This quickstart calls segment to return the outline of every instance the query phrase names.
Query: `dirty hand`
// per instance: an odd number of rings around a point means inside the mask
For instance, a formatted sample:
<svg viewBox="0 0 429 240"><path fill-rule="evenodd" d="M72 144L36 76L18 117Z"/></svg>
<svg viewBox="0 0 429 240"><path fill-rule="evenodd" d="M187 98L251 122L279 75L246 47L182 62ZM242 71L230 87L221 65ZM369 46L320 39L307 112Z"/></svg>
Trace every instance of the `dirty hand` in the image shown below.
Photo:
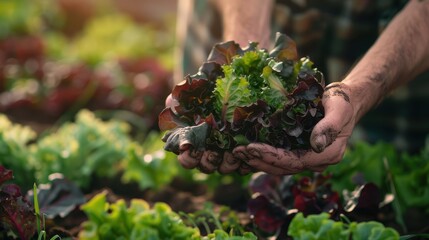
<svg viewBox="0 0 429 240"><path fill-rule="evenodd" d="M191 146L186 146L187 139L183 139L180 144L178 155L178 159L181 165L185 168L189 169L196 168L205 173L212 173L216 171L223 174L229 173L237 171L242 174L246 174L252 171L251 167L245 163L240 161L236 158L230 152L226 152L222 154L218 152L214 151L206 150L201 151L196 149ZM170 94L167 98L165 103L167 107L171 107L176 105L175 101Z"/></svg>
<svg viewBox="0 0 429 240"><path fill-rule="evenodd" d="M184 151L179 154L178 159L181 165L186 168L195 168L199 169L202 173L212 173L216 171L220 173L225 174L233 172L237 172L244 175L254 171L247 163L241 161L232 155L232 153L228 152L221 154L219 152L207 150L203 151L197 151L189 149Z"/></svg>
<svg viewBox="0 0 429 240"><path fill-rule="evenodd" d="M356 122L356 116L353 105L350 99L351 94L350 89L345 83L332 83L326 87L322 101L325 111L325 117L317 123L312 132L310 139L312 149L305 151L286 151L285 149L277 148L261 143L252 143L248 145L236 147L233 151L233 155L253 168L270 174L281 175L285 175L294 174L305 170L318 171L323 171L327 166L338 163L342 158L348 141Z"/></svg>

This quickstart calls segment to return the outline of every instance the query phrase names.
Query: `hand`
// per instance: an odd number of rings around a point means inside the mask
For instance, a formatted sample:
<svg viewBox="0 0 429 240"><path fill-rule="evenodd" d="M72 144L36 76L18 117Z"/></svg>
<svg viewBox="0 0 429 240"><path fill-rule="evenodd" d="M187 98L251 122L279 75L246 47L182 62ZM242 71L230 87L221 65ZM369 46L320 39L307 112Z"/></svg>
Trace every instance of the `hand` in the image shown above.
<svg viewBox="0 0 429 240"><path fill-rule="evenodd" d="M226 152L222 154L217 152L208 150L204 151L200 151L196 150L191 147L187 146L179 147L179 152L178 159L180 163L183 167L188 169L197 168L202 172L207 173L212 173L216 171L225 174L237 171L242 174L246 174L252 171L251 167L235 158L230 152ZM170 94L167 98L165 102L167 107L171 107L176 105L175 101ZM179 145L183 145L180 142Z"/></svg>
<svg viewBox="0 0 429 240"><path fill-rule="evenodd" d="M347 145L348 140L356 123L354 107L350 99L351 93L350 89L346 84L337 82L328 85L325 89L322 101L325 111L325 117L317 123L312 132L310 139L312 149L307 151L288 151L265 144L261 143L253 143L246 146L242 146L236 147L233 151L234 156L240 160L246 163L253 168L270 174L283 175L295 174L304 170L322 171L328 166L340 162L342 158Z"/></svg>
<svg viewBox="0 0 429 240"><path fill-rule="evenodd" d="M195 168L199 169L202 173L212 173L216 171L222 174L237 172L243 175L247 174L254 171L247 163L241 161L237 158L230 152L225 152L223 155L217 152L208 150L204 151L195 151L190 149L184 151L179 154L178 159L180 163L183 167L188 169Z"/></svg>

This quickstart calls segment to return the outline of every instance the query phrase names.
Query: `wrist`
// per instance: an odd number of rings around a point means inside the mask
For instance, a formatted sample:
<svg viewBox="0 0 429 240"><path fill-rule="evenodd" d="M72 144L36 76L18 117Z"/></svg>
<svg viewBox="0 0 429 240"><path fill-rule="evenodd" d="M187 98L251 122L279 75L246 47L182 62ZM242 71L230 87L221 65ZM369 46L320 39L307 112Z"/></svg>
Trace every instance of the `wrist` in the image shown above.
<svg viewBox="0 0 429 240"><path fill-rule="evenodd" d="M249 33L248 28L244 29L240 29L231 27L224 30L223 37L225 41L230 41L232 40L239 44L242 48L243 47L247 46L250 42L258 42L258 47L261 48L269 49L270 41L270 32L267 28L267 30L262 30L257 32L250 32Z"/></svg>
<svg viewBox="0 0 429 240"><path fill-rule="evenodd" d="M233 40L243 47L248 45L249 41L258 42L260 48L269 48L271 31L271 16L273 9L273 1L271 0L262 2L259 0L236 0L232 1L220 0L216 4L222 17L223 33L223 41L229 41Z"/></svg>
<svg viewBox="0 0 429 240"><path fill-rule="evenodd" d="M356 122L370 110L375 106L379 104L383 98L382 87L375 83L371 79L359 78L355 78L352 76L347 76L342 82L346 87L348 94L350 103L353 107L353 115Z"/></svg>

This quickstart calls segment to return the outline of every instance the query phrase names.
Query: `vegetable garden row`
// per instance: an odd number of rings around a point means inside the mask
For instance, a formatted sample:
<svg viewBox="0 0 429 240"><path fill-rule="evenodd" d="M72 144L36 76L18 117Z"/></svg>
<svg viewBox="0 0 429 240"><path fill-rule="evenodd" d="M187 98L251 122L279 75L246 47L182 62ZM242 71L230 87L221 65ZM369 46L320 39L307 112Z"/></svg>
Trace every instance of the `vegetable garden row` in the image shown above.
<svg viewBox="0 0 429 240"><path fill-rule="evenodd" d="M178 165L175 155L164 151L160 133L156 131L149 133L142 143L132 137L129 124L123 121L113 120L103 121L87 110L81 110L74 121L66 123L50 133L40 137L28 127L12 123L3 115L0 122L1 190L1 213L3 238L12 232L21 239L30 239L44 230L48 232L48 236L75 237L82 239L140 239L151 236L160 238L195 239L228 239L237 236L249 238L276 236L280 239L287 239L290 235L298 239L349 239L350 234L355 239L398 239L400 235L427 233L428 200L427 177L429 155L429 145L418 155L413 156L403 153L397 153L391 145L381 143L373 145L359 143L348 150L341 164L330 167L322 174L304 173L292 176L276 177L261 173L243 176L236 174L204 174L196 170L187 170ZM33 184L37 184L39 215L35 215Z"/></svg>

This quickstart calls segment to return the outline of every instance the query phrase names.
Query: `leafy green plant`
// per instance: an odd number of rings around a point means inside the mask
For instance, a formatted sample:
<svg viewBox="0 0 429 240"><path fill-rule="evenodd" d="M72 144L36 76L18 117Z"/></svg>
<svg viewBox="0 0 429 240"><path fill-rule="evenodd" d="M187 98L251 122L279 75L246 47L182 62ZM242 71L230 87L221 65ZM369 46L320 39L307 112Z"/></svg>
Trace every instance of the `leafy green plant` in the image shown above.
<svg viewBox="0 0 429 240"><path fill-rule="evenodd" d="M342 239L347 240L351 239L356 240L399 240L399 235L397 231L391 228L383 226L381 223L372 221L366 222L350 222L346 223L329 219L329 213L322 213L318 215L310 215L306 217L301 213L298 213L293 219L288 228L288 234L295 240L315 240L320 239L327 240L331 239L334 240L338 240Z"/></svg>
<svg viewBox="0 0 429 240"><path fill-rule="evenodd" d="M145 136L143 142L134 141L129 133L129 127L125 122L113 120L103 121L87 110L83 110L78 113L74 122L68 122L38 138L35 132L28 127L12 123L4 116L0 114L0 163L6 167L14 170L16 177L13 181L21 186L31 186L34 182L47 183L50 175L54 173L60 173L66 178L83 188L87 187L93 176L104 177L111 177L119 173L123 174L121 181L125 183L134 182L138 183L141 189L159 189L172 181L175 177L179 177L186 181L204 183L211 191L222 184L233 182L242 182L243 188L247 186L248 177L232 175L207 175L197 171L184 171L180 166L174 154L162 150L164 144L161 139L161 133L154 131ZM57 184L60 188L64 184Z"/></svg>
<svg viewBox="0 0 429 240"><path fill-rule="evenodd" d="M98 176L112 176L117 174L120 165L120 161L125 157L127 148L131 141L129 134L128 136L129 127L126 123L113 120L105 122L95 117L93 113L87 110L82 110L77 114L75 122L62 125L57 131L43 137L31 146L31 153L37 161L37 177L40 182L47 182L49 175L53 173L60 172L68 179L78 184L78 186L87 187L91 177L95 174Z"/></svg>
<svg viewBox="0 0 429 240"><path fill-rule="evenodd" d="M427 174L429 170L429 140L425 147L420 154L411 155L404 152L398 152L393 145L381 142L374 144L370 144L363 142L357 142L352 147L348 148L341 163L335 166L328 167L325 171L332 175L332 186L336 191L352 190L356 184L362 184L371 182L379 186L382 192L394 194L395 209L397 216L402 216L403 212L410 208L415 208L422 209L427 215L429 204L429 190L425 187L429 185Z"/></svg>
<svg viewBox="0 0 429 240"><path fill-rule="evenodd" d="M28 144L36 139L36 133L29 127L13 123L4 115L0 115L0 165L3 165L5 168L12 169L16 177L18 178L11 180L20 186L31 186L31 184L35 182L34 173L35 175L34 161L28 148Z"/></svg>
<svg viewBox="0 0 429 240"><path fill-rule="evenodd" d="M203 209L190 213L180 213L185 222L189 225L199 228L208 238L212 237L221 236L235 237L246 236L254 236L251 232L246 232L244 228L241 224L240 220L236 212L225 206L221 206L215 210L213 203L207 201L204 205Z"/></svg>
<svg viewBox="0 0 429 240"><path fill-rule="evenodd" d="M244 176L237 174L221 175L223 174L204 174L197 170L185 170L181 168L176 156L173 153L162 150L164 143L161 139L161 133L154 131L145 136L143 142L132 142L127 149L126 155L121 165L122 175L121 179L124 183L137 182L141 189L158 189L168 184L177 177L186 182L190 182L204 185L209 192L213 192L217 188L223 184L238 183L245 189L251 176Z"/></svg>
<svg viewBox="0 0 429 240"><path fill-rule="evenodd" d="M174 154L163 151L162 146L158 147L161 142L160 139L159 134L153 133L148 135L142 145L139 145L135 142L129 145L126 155L123 162L123 170L122 181L126 183L131 182L137 182L142 190L148 188L157 189L171 182L175 176L177 176L179 167L176 156Z"/></svg>
<svg viewBox="0 0 429 240"><path fill-rule="evenodd" d="M392 165L402 165L399 161L397 154L398 154L393 145L381 142L374 144L369 144L365 142L358 142L347 149L341 163L327 168L326 171L332 175L332 185L334 190L341 191L345 189L349 190L353 190L356 185L362 184L368 182L374 183L383 189L387 189L388 185L386 183L386 172L382 159L387 158Z"/></svg>
<svg viewBox="0 0 429 240"><path fill-rule="evenodd" d="M199 229L186 226L178 214L171 210L169 206L164 203L156 203L152 208L146 201L137 199L132 200L128 208L124 200L119 200L113 204L106 201L106 193L100 193L91 199L89 202L82 206L82 210L86 213L89 219L83 223L83 229L79 234L79 239L85 240L106 239L187 239L199 239Z"/></svg>
<svg viewBox="0 0 429 240"><path fill-rule="evenodd" d="M427 186L429 186L429 178L427 173L429 172L429 138L425 147L420 154L413 156L404 153L399 157L398 162L394 162L390 159L387 160L391 169L386 169L386 172L390 173L402 206L406 208L413 207L417 207L425 210L426 213L429 213L429 190Z"/></svg>
<svg viewBox="0 0 429 240"><path fill-rule="evenodd" d="M223 230L217 229L213 231L214 232L206 236L202 237L202 240L256 240L257 238L254 234L250 232L246 232L241 236L235 236L230 233L229 234Z"/></svg>
<svg viewBox="0 0 429 240"><path fill-rule="evenodd" d="M0 2L0 39L4 38L11 35L21 35L32 34L38 32L41 28L41 20L39 16L40 13L36 3L29 4L26 0L5 0Z"/></svg>
<svg viewBox="0 0 429 240"><path fill-rule="evenodd" d="M257 43L250 43L248 47L243 49L233 41L218 44L214 46L207 60L201 67L197 74L185 77L185 80L175 86L172 92L172 100L177 103L168 107L159 115L159 125L162 130L171 130L164 136L165 149L177 154L181 151L191 148L198 149L208 149L216 151L231 151L236 145L244 145L250 142L262 142L289 150L310 148L309 137L313 127L324 115L323 107L320 100L324 89L323 75L314 67L312 62L307 58L298 59L295 43L285 35L278 33L274 49L269 52L265 49L257 49Z"/></svg>
<svg viewBox="0 0 429 240"><path fill-rule="evenodd" d="M102 192L93 197L90 201L81 207L88 217L88 221L83 223L83 229L79 234L79 239L85 240L102 239L181 239L226 240L257 239L253 233L244 231L239 222L237 215L232 211L224 207L216 214L214 213L213 206L209 204L202 210L192 213L187 214L174 212L167 204L159 202L155 203L152 207L145 201L140 199L135 199L131 200L128 206L122 198L114 203L108 203L106 199L106 192ZM206 234L202 235L199 229L203 228Z"/></svg>
<svg viewBox="0 0 429 240"><path fill-rule="evenodd" d="M158 57L163 54L170 53L173 45L172 38L166 34L156 30L148 25L138 25L125 15L116 13L94 18L84 29L82 35L71 44L70 54L68 57L83 61L91 65L96 65L104 61L114 60L124 58L135 58L143 56L148 57Z"/></svg>

